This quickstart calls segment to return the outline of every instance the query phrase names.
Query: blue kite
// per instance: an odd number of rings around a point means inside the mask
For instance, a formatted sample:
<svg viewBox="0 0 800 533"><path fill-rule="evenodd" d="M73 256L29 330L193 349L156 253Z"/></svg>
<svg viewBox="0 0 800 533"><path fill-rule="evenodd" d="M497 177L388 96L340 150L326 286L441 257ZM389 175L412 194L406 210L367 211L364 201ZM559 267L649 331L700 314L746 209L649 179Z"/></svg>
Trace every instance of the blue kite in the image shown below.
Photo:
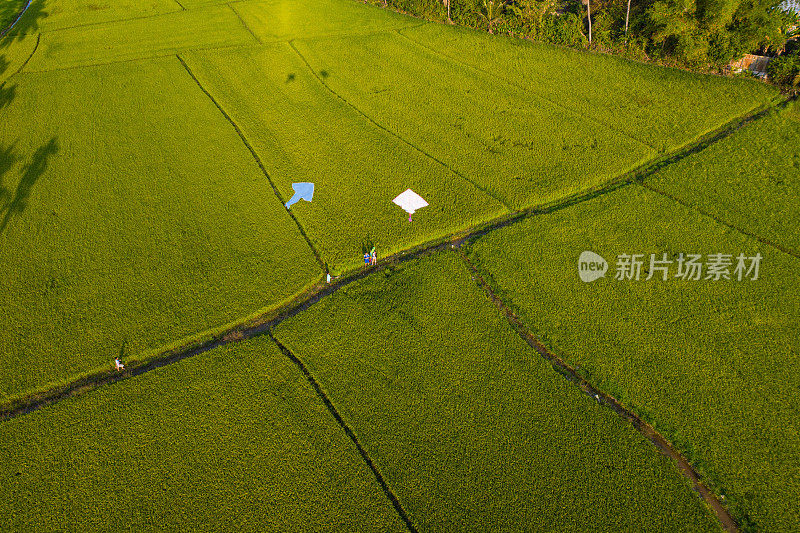
<svg viewBox="0 0 800 533"><path fill-rule="evenodd" d="M291 199L284 205L288 208L295 203L302 199L311 202L313 197L314 189L314 183L304 182L294 183L291 185L295 192Z"/></svg>

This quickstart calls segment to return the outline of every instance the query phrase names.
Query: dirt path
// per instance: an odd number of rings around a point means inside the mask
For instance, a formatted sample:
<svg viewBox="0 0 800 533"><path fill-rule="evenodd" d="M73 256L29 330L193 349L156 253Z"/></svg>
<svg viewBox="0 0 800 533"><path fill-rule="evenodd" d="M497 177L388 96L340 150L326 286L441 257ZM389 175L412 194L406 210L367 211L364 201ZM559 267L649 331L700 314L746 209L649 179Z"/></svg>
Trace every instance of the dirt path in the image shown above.
<svg viewBox="0 0 800 533"><path fill-rule="evenodd" d="M641 184L643 180L664 166L681 160L726 137L744 125L765 115L768 108L729 122L714 132L678 151L668 154L602 185L588 189L553 202L510 213L482 225L423 244L384 258L375 265L350 272L328 284L319 283L282 306L257 317L237 324L211 338L187 343L177 348L161 352L145 360L126 361L126 371L117 372L110 368L97 370L79 377L70 382L13 399L0 405L0 423L72 397L169 365L228 343L237 342L265 333L269 334L273 326L305 310L342 287L400 263L449 249L457 249L465 242L530 217L555 212L633 184ZM610 396L596 389L582 378L568 365L548 351L494 293L465 257L467 262L499 310L504 313L512 326L541 356L546 358L563 375L580 386L585 391L631 422L666 455L675 461L680 469L692 482L695 488L716 514L724 528L730 531L738 531L737 525L713 493L705 486L689 463L662 435ZM415 531L412 523L355 436L321 390L318 384L301 362L276 342L300 369L326 404L334 417L354 443L410 531ZM238 127L194 76L182 59L178 56L188 73L234 127L274 189L279 201L285 203L257 155ZM318 251L314 248L301 225L290 212L320 265L324 264ZM762 242L771 243L753 235Z"/></svg>
<svg viewBox="0 0 800 533"><path fill-rule="evenodd" d="M739 528L729 513L716 496L705 485L687 459L668 442L660 433L613 397L596 388L577 373L575 369L545 347L524 325L521 320L497 295L463 251L459 249L460 255L480 285L499 312L505 316L511 326L535 351L552 365L556 371L597 401L609 407L621 417L630 422L666 456L675 461L681 473L691 481L694 488L714 512L726 531L738 532Z"/></svg>
<svg viewBox="0 0 800 533"><path fill-rule="evenodd" d="M230 342L236 342L262 333L283 320L299 313L340 288L393 265L452 247L456 247L466 240L473 239L528 218L557 211L617 190L628 185L639 183L664 166L679 161L688 155L699 151L730 134L744 125L765 115L767 111L763 110L730 122L715 132L677 152L658 159L649 164L599 186L591 188L550 203L511 213L470 229L419 245L379 260L377 265L352 271L336 279L330 284L320 283L299 295L292 301L255 318L238 323L211 338L188 342L176 348L164 351L143 360L129 360L125 372L118 373L109 368L96 370L78 377L67 383L14 398L0 405L0 422L22 415L64 399L173 363ZM317 250L312 246L318 261L324 264ZM243 138L243 142L254 153L247 140ZM304 229L297 222L302 234L307 238ZM200 84L201 89L216 103ZM276 191L278 198L283 202L280 194ZM238 126L231 122L238 132Z"/></svg>

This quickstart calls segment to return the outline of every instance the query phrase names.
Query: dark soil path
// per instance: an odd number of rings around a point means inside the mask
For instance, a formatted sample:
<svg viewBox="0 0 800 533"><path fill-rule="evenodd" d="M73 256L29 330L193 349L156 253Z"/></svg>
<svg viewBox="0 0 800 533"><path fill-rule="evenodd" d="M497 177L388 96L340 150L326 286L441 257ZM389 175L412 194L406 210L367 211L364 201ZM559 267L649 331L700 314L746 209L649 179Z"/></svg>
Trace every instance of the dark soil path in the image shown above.
<svg viewBox="0 0 800 533"><path fill-rule="evenodd" d="M500 313L504 315L513 329L541 356L550 363L557 372L597 401L609 407L621 417L630 422L666 456L675 461L681 473L691 481L694 488L714 512L725 530L738 533L739 527L717 497L702 482L699 475L684 456L678 451L655 429L621 404L616 398L598 389L579 375L575 369L549 350L526 328L521 320L494 291L462 250L461 256L476 279Z"/></svg>
<svg viewBox="0 0 800 533"><path fill-rule="evenodd" d="M129 360L125 371L117 372L110 367L83 375L69 382L13 399L0 405L0 423L52 404L150 371L227 344L270 332L274 325L303 311L342 287L403 262L449 249L458 249L464 242L530 217L563 209L633 184L638 184L661 168L702 150L750 122L765 116L769 109L762 109L732 121L688 146L598 186L550 203L511 213L477 227L432 241L382 259L375 265L350 272L334 280L331 284L319 283L288 303L257 318L242 322L211 338L191 342L177 348L159 353L144 360ZM674 460L701 496L715 512L724 528L730 531L738 531L736 524L717 498L702 482L697 473L683 456L657 431L610 396L597 389L577 374L573 368L547 350L522 324L518 317L499 299L468 259L463 256L496 306L507 318L512 327L543 357L552 363L557 371L578 385L583 390L631 422L666 455ZM353 433L327 398L301 361L276 341L284 353L298 366L325 403L331 413L357 448L409 530L415 531L412 523ZM285 203L256 153L238 127L195 77L183 60L178 57L188 73L235 129L274 189L279 201ZM299 221L295 219L300 231L306 239L318 262L324 267L321 256L311 243ZM766 244L775 245L755 235L746 234Z"/></svg>

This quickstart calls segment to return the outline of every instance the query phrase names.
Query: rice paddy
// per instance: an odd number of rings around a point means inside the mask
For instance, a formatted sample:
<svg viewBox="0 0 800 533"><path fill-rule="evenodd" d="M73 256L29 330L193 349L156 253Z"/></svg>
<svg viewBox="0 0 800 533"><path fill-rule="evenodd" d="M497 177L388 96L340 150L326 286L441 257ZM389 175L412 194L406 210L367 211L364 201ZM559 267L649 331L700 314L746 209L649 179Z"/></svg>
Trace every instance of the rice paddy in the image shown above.
<svg viewBox="0 0 800 533"><path fill-rule="evenodd" d="M3 530L181 529L443 531L525 530L718 531L726 519L636 427L558 372L514 331L525 327L595 387L649 423L681 453L742 530L791 531L800 528L795 496L799 491L797 296L798 107L759 81L702 75L431 23L351 0L119 0L34 0L0 43L0 483ZM613 278L617 255L629 253L669 258L672 269L689 254L730 254L729 279L667 280L643 261L640 281ZM579 255L589 249L610 261L607 277L583 284L575 271ZM511 324L486 298L461 256L463 251L519 322ZM409 188L429 205L408 213L392 200ZM0 28L12 23L27 3L13 0L0 7ZM735 269L737 254L761 258L759 276ZM285 206L301 183L314 183L313 195ZM378 265L364 265L364 253L375 247Z"/></svg>

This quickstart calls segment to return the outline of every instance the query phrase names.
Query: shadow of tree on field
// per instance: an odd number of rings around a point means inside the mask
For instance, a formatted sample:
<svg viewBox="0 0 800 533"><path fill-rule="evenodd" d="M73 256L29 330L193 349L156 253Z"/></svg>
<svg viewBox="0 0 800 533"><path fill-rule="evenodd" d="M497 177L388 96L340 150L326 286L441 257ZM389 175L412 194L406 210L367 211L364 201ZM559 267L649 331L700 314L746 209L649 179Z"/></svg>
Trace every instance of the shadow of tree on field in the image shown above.
<svg viewBox="0 0 800 533"><path fill-rule="evenodd" d="M17 160L17 158L14 153L14 147L13 145L6 148L0 147L0 206L5 206L10 196L10 190L4 186L4 176L10 169Z"/></svg>
<svg viewBox="0 0 800 533"><path fill-rule="evenodd" d="M49 157L58 152L57 138L53 137L47 144L37 149L28 165L23 169L21 179L13 192L4 182L4 177L20 159L15 153L16 143L9 146L0 146L0 215L3 219L0 223L0 234L2 234L14 215L24 211L32 188L47 167ZM22 68L11 64L7 58L8 50L16 41L21 41L27 34L35 34L39 29L39 21L49 15L44 9L44 0L33 0L23 15L19 17L29 0L0 0L0 32L5 32L0 39L0 81L10 68ZM17 94L17 85L8 85L7 80L2 80L0 84L0 112L10 105ZM13 24L13 29L6 31ZM0 114L0 122L4 118Z"/></svg>
<svg viewBox="0 0 800 533"><path fill-rule="evenodd" d="M13 216L21 213L25 210L32 189L47 167L49 158L58 152L58 142L54 136L47 144L37 149L28 165L24 168L22 177L13 194L8 189L0 188L0 194L7 199L0 208L3 219L0 223L0 235L4 231ZM12 148L5 150L0 150L0 178L13 163L15 158ZM5 165L7 167L5 171L2 170ZM8 158L7 162L2 158Z"/></svg>
<svg viewBox="0 0 800 533"><path fill-rule="evenodd" d="M0 5L0 32L4 32L16 19L21 11L26 5L28 0L4 0Z"/></svg>
<svg viewBox="0 0 800 533"><path fill-rule="evenodd" d="M49 13L44 10L44 0L33 0L25 13L8 33L5 38L9 41L6 46L15 40L21 40L25 35L38 32L40 19L46 18ZM19 1L13 1L3 0L4 7L0 8L0 32L5 31L15 20L27 3L27 0Z"/></svg>
<svg viewBox="0 0 800 533"><path fill-rule="evenodd" d="M12 67L6 56L8 48L12 46L15 41L20 41L27 35L36 33L39 29L39 21L47 16L48 12L44 11L44 0L33 0L28 8L21 17L17 20L21 11L26 5L28 0L0 0L0 110L8 106L16 94L16 85L8 86L6 78L12 76L17 72L8 72ZM14 66L19 71L27 61L30 57Z"/></svg>
<svg viewBox="0 0 800 533"><path fill-rule="evenodd" d="M4 108L9 105L16 95L16 85L12 85L7 87L5 83L0 83L0 111Z"/></svg>

